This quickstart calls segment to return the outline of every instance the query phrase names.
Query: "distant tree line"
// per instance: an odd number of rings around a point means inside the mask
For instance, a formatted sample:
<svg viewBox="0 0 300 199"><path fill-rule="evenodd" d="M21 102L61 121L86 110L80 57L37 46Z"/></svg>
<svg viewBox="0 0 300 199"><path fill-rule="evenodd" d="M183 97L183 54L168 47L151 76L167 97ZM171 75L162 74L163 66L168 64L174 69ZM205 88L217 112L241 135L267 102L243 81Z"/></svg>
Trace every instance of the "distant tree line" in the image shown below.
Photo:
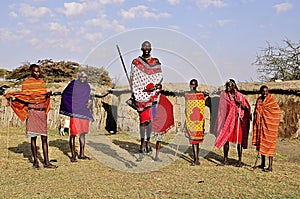
<svg viewBox="0 0 300 199"><path fill-rule="evenodd" d="M103 85L112 86L112 81L107 71L103 67L99 68L87 65L83 66L75 62L69 61L62 61L56 62L51 59L47 59L43 60L38 60L37 64L40 65L41 71L41 77L45 82L50 83L66 82L76 78L78 73L83 70L89 75L88 79L89 83L94 83L99 85ZM30 64L29 62L25 62L23 65L11 71L8 71L4 69L0 69L0 77L5 75L7 80L14 80L20 82L30 76L29 68Z"/></svg>
<svg viewBox="0 0 300 199"><path fill-rule="evenodd" d="M261 54L258 54L254 63L257 67L257 71L259 75L259 79L263 81L286 80L300 80L300 43L295 43L287 39L283 41L283 45L272 46L268 41L267 43L267 47L261 50Z"/></svg>

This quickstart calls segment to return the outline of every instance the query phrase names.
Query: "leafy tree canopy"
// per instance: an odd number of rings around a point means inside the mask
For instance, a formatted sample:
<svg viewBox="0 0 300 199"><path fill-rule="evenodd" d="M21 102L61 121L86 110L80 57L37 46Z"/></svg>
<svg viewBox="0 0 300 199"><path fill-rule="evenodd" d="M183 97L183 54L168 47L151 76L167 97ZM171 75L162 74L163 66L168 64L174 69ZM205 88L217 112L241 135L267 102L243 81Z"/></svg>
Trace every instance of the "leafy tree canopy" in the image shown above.
<svg viewBox="0 0 300 199"><path fill-rule="evenodd" d="M51 59L46 59L44 60L39 60L36 64L40 65L41 71L41 77L44 81L48 83L61 82L65 82L77 78L78 73L81 71L85 71L89 75L88 79L90 83L94 83L102 85L112 86L112 81L108 73L104 68L100 68L89 66L81 66L78 63L70 61L62 61L56 62ZM30 73L29 69L30 63L26 61L23 65L17 68L12 71L7 73L6 79L13 79L20 82L29 77Z"/></svg>
<svg viewBox="0 0 300 199"><path fill-rule="evenodd" d="M267 42L268 46L261 50L261 54L257 55L254 63L257 67L257 72L260 74L259 79L263 81L270 81L278 79L283 80L300 80L300 43L295 43L291 41L286 39L287 40L283 40L283 45L272 46Z"/></svg>

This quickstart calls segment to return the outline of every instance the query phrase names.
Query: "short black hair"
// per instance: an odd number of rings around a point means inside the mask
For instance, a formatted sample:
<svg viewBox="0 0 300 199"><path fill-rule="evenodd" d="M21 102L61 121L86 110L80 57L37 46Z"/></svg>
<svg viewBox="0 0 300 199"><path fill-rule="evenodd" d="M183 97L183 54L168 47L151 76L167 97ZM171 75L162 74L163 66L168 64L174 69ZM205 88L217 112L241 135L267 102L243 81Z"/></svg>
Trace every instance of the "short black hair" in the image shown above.
<svg viewBox="0 0 300 199"><path fill-rule="evenodd" d="M141 46L141 49L143 49L146 44L149 44L151 49L151 43L148 41L144 41Z"/></svg>
<svg viewBox="0 0 300 199"><path fill-rule="evenodd" d="M159 86L162 90L162 85L163 84L160 83L156 84L157 89Z"/></svg>
<svg viewBox="0 0 300 199"><path fill-rule="evenodd" d="M260 88L260 92L264 91L262 90L266 88L268 89L269 88L265 85L262 85Z"/></svg>
<svg viewBox="0 0 300 199"><path fill-rule="evenodd" d="M29 68L30 72L33 68L39 68L40 70L40 66L36 64L31 64Z"/></svg>
<svg viewBox="0 0 300 199"><path fill-rule="evenodd" d="M195 82L198 87L198 81L196 79L192 79L191 81L190 79L190 84L191 86L192 82Z"/></svg>

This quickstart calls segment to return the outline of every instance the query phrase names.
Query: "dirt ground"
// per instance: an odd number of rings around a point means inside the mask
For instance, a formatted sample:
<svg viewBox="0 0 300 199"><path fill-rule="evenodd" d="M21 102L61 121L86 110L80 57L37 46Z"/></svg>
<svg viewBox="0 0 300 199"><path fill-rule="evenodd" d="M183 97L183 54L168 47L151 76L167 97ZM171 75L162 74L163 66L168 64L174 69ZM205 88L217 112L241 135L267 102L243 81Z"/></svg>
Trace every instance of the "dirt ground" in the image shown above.
<svg viewBox="0 0 300 199"><path fill-rule="evenodd" d="M230 166L216 166L222 159L222 150L214 149L200 160L201 166L190 166L190 149L180 155L178 159L166 166L156 171L140 173L130 173L111 168L94 157L88 150L86 154L93 158L92 160L80 160L76 163L71 163L69 158L70 154L68 143L68 136L61 136L55 131L51 131L49 137L49 152L50 158L59 167L53 171L42 167L38 170L32 169L32 158L30 148L30 140L25 137L23 128L15 128L1 127L0 132L0 166L1 170L0 185L0 198L300 198L300 184L299 180L300 172L300 140L279 140L272 173L266 173L259 169L252 169L257 154L253 146L244 151L243 161L245 165L240 168L235 166L237 155L236 150L231 145L230 154ZM118 143L129 143L128 150L132 152L137 151L138 141L122 134L110 135L109 139L119 147L123 147ZM42 162L41 147L39 147L39 158ZM38 139L39 146L41 146L40 139ZM168 148L164 144L162 148Z"/></svg>
<svg viewBox="0 0 300 199"><path fill-rule="evenodd" d="M293 140L285 139L279 139L279 143L277 146L277 152L287 157L288 162L296 163L300 163L300 140L298 139L291 139Z"/></svg>

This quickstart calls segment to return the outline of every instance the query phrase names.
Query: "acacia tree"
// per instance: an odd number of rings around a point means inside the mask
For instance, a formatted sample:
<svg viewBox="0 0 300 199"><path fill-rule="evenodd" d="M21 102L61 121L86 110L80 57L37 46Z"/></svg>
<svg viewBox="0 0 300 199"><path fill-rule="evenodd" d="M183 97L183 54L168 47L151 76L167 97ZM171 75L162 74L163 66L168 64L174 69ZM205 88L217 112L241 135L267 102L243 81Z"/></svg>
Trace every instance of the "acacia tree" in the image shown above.
<svg viewBox="0 0 300 199"><path fill-rule="evenodd" d="M76 62L68 61L62 61L56 62L51 59L44 59L37 62L40 66L42 74L41 76L46 83L60 82L64 82L69 81L75 78L77 78L78 72L83 70L87 72L89 76L89 83L95 83L99 85L103 85L112 86L112 81L107 71L103 67L99 68L94 67L90 66L82 66ZM30 64L29 62L26 62L21 66L8 73L6 79L14 79L19 83L25 79L30 76L29 68Z"/></svg>
<svg viewBox="0 0 300 199"><path fill-rule="evenodd" d="M267 42L267 47L261 50L261 54L257 55L254 63L257 67L257 72L260 74L259 79L263 81L272 81L277 79L284 80L300 80L300 44L295 43L287 39L283 41L284 45L282 46L276 45L278 46L271 46L269 42Z"/></svg>

